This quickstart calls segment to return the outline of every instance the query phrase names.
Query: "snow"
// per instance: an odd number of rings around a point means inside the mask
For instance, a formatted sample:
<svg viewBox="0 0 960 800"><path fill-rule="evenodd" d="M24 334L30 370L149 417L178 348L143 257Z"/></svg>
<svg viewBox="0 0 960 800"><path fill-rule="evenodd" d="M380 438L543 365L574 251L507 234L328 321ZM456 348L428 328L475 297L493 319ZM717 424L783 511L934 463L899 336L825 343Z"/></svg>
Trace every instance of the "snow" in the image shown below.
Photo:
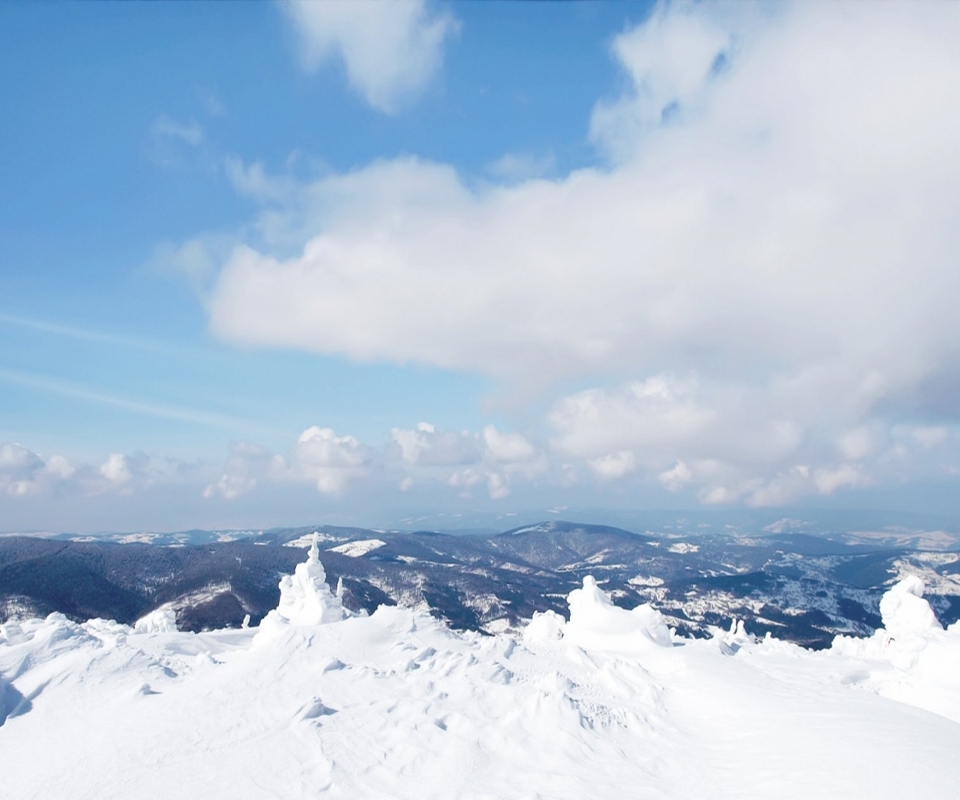
<svg viewBox="0 0 960 800"><path fill-rule="evenodd" d="M134 631L137 633L167 633L176 631L176 612L172 607L164 605L136 621L134 625Z"/></svg>
<svg viewBox="0 0 960 800"><path fill-rule="evenodd" d="M664 580L656 576L638 575L626 581L628 584L640 587L658 587L664 585Z"/></svg>
<svg viewBox="0 0 960 800"><path fill-rule="evenodd" d="M624 652L645 652L650 644L665 647L672 647L672 635L661 614L647 603L628 610L615 606L593 577L586 576L580 589L573 590L568 596L570 619L564 630L564 639L585 649Z"/></svg>
<svg viewBox="0 0 960 800"><path fill-rule="evenodd" d="M256 628L192 634L170 630L170 611L149 615L132 628L102 619L77 624L58 614L0 625L0 796L14 798L251 798L649 798L849 798L954 797L960 776L960 628L940 626L922 595L922 583L910 576L889 591L881 607L885 628L866 640L841 636L829 651L812 652L772 638L756 639L737 621L708 640L679 640L653 606L619 609L591 576L568 595L569 621L553 611L535 615L519 636L451 632L442 622L409 608L382 607L369 616L349 614L327 584L315 538L306 560L280 582L280 605Z"/></svg>
<svg viewBox="0 0 960 800"><path fill-rule="evenodd" d="M138 533L136 534L128 534L116 537L115 536L115 541L121 544L152 544L156 539L161 537L163 534L149 533Z"/></svg>
<svg viewBox="0 0 960 800"><path fill-rule="evenodd" d="M929 604L923 600L924 584L917 576L912 575L903 579L884 595L879 604L881 616L884 628L890 636L902 638L942 629Z"/></svg>
<svg viewBox="0 0 960 800"><path fill-rule="evenodd" d="M285 625L320 625L341 620L348 614L339 597L332 594L326 582L325 571L319 559L318 536L315 532L306 562L296 565L294 576L284 576L279 585L281 595L278 607L265 617L260 626L260 636L273 635L282 630Z"/></svg>
<svg viewBox="0 0 960 800"><path fill-rule="evenodd" d="M341 539L324 533L315 532L311 534L306 534L292 540L283 543L283 547L310 548L315 540L322 541L341 541Z"/></svg>
<svg viewBox="0 0 960 800"><path fill-rule="evenodd" d="M366 554L386 545L386 542L378 539L365 539L352 541L329 549L334 552L351 557L360 557Z"/></svg>
<svg viewBox="0 0 960 800"><path fill-rule="evenodd" d="M566 621L563 617L551 609L544 612L535 612L529 624L524 628L523 637L526 642L551 641L556 641L562 638Z"/></svg>

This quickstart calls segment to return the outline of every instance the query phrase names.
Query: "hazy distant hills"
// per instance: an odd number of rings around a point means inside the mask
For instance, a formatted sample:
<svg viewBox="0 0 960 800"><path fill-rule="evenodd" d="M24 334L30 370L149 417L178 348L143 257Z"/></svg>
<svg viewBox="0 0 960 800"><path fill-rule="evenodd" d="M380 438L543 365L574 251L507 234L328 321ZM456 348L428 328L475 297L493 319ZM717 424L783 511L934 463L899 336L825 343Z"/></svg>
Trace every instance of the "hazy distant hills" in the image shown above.
<svg viewBox="0 0 960 800"><path fill-rule="evenodd" d="M590 574L624 607L653 602L684 635L703 635L714 625L728 627L733 617L746 620L747 630L814 646L826 646L837 632L867 634L880 624L877 605L885 586L901 574L917 574L927 583L927 597L945 625L960 618L960 551L953 540L934 537L935 550L922 548L921 534L836 534L829 536L769 531L761 535L684 532L638 534L612 526L553 521L523 526L494 535L387 531L325 526L263 531L193 531L171 534L119 534L108 537L0 536L0 620L59 611L76 620L100 616L128 623L164 604L175 609L180 629L195 630L241 625L248 614L253 624L277 604L279 576L292 572L315 529L320 534L321 556L332 587L342 578L345 604L371 611L382 603L419 606L459 627L493 632L517 625L538 610L566 611L565 595Z"/></svg>

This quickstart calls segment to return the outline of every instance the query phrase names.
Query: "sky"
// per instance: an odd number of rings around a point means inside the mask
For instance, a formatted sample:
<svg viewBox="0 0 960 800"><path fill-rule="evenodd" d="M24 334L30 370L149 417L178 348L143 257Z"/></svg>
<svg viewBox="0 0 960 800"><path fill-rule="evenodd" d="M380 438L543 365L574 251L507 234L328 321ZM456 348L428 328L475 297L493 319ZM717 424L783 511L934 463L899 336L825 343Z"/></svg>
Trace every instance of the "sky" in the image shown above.
<svg viewBox="0 0 960 800"><path fill-rule="evenodd" d="M5 4L0 12L0 530L161 530L333 523L394 526L439 513L451 520L530 509L715 509L842 508L960 513L960 223L960 6L954 3L543 3L335 2Z"/></svg>

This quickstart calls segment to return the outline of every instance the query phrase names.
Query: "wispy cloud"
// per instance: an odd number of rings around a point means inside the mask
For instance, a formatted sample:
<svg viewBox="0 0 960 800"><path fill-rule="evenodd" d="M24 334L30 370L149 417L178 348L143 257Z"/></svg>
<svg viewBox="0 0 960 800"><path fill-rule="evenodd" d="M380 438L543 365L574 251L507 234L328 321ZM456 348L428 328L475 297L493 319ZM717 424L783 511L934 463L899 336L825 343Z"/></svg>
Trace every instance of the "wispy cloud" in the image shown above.
<svg viewBox="0 0 960 800"><path fill-rule="evenodd" d="M166 115L162 115L156 119L151 128L151 132L154 137L180 140L192 146L197 146L201 144L204 138L204 131L202 126L194 120L188 123L182 123L175 120Z"/></svg>
<svg viewBox="0 0 960 800"><path fill-rule="evenodd" d="M72 397L137 413L205 426L224 428L232 430L264 430L262 426L249 420L208 411L117 397L54 378L0 368L0 381L63 396Z"/></svg>
<svg viewBox="0 0 960 800"><path fill-rule="evenodd" d="M195 157L195 153L202 153L206 138L204 127L194 119L183 123L165 114L161 114L151 125L146 144L146 155L159 166L167 168L184 165Z"/></svg>
<svg viewBox="0 0 960 800"><path fill-rule="evenodd" d="M111 345L163 352L181 352L181 349L167 344L142 338L109 333L59 324L0 312L0 324L4 324L55 335Z"/></svg>

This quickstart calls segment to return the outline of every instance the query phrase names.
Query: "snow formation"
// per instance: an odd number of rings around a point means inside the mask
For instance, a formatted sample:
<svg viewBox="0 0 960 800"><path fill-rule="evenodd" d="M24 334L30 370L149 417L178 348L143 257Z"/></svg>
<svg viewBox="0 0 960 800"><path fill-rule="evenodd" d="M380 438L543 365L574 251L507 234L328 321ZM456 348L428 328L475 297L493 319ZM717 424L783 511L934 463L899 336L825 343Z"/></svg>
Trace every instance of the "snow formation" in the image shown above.
<svg viewBox="0 0 960 800"><path fill-rule="evenodd" d="M261 635L269 635L280 630L286 625L320 625L342 620L348 614L339 598L332 594L327 584L325 571L319 559L318 535L315 532L306 562L296 565L294 576L284 576L279 585L281 595L278 607L265 617L260 626Z"/></svg>
<svg viewBox="0 0 960 800"><path fill-rule="evenodd" d="M77 624L58 614L0 626L0 796L22 798L418 798L744 798L847 798L954 797L960 780L960 627L941 627L922 597L922 584L910 577L892 588L881 604L885 628L869 639L838 638L831 650L817 653L769 638L757 640L737 621L710 640L678 640L650 605L628 611L617 607L592 577L569 595L570 620L552 612L536 615L519 638L454 632L425 613L385 606L370 615L350 615L326 584L315 541L306 562L281 581L281 602L258 628L191 634L170 630L171 612L155 612L132 628L102 619Z"/></svg>

